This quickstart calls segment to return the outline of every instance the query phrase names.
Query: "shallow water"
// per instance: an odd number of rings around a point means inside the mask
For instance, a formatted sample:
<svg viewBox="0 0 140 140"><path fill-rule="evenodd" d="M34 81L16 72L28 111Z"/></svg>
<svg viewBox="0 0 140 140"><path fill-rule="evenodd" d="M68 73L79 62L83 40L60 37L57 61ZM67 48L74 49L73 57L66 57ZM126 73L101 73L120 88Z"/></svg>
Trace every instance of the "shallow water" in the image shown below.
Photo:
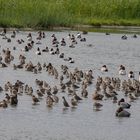
<svg viewBox="0 0 140 140"><path fill-rule="evenodd" d="M64 95L69 103L70 99L65 93L57 93L60 98L60 102L51 108L47 108L45 102L45 96L38 105L34 106L33 107L31 97L26 95L18 96L19 102L16 108L10 106L6 109L0 108L0 140L62 140L133 140L139 140L140 136L139 130L140 126L140 120L139 122L140 115L139 110L140 102L138 99L136 102L132 103L132 107L129 111L132 113L130 118L115 118L115 112L117 108L117 104L112 104L112 100L104 100L101 102L103 105L101 111L93 111L93 105L92 94L94 90L94 81L93 85L89 86L88 89L89 94L88 98L79 103L77 108L70 108L66 110L63 109L63 104L61 98L62 95ZM83 35L87 40L86 42L82 42L78 41L78 43L75 48L63 47L59 46L61 52L65 53L66 57L71 57L75 60L75 64L70 64L57 56L50 55L49 53L44 53L40 56L35 55L36 47L45 48L46 44L51 49L51 35L55 33L59 41L63 37L68 41L67 36L69 32L67 31L63 32L46 32L46 38L40 41L43 43L40 45L35 45L33 49L29 52L24 52L20 50L26 45L27 41L21 45L17 44L16 40L21 38L26 39L28 32L24 32L20 31L15 39L12 39L12 43L8 43L0 38L0 46L1 44L0 52L4 48L8 47L12 49L15 45L17 49L11 51L15 58L13 62L6 68L0 68L0 85L3 86L6 81L14 82L18 79L28 84L34 88L34 92L37 87L35 84L35 79L45 80L52 86L57 85L59 82L52 77L48 75L48 73L44 71L36 75L30 72L26 72L25 70L13 70L12 65L14 63L18 64L18 57L20 53L25 55L27 58L26 62L32 61L34 65L38 63L36 62L41 62L41 64L51 62L54 66L60 70L60 66L65 64L72 70L76 67L85 71L92 69L95 77L95 81L98 75L105 76L112 76L119 77L122 79L127 78L118 75L118 67L122 64L126 66L127 72L131 70L135 72L136 80L137 78L140 66L139 59L140 61L140 36L136 39L132 38L132 34L129 34L127 40L121 40L122 34L112 34L107 36L103 33L93 33L89 32L88 35ZM99 68L105 64L109 67L109 72L105 74L105 73L100 72ZM37 38L36 32L32 32L33 38ZM2 100L5 92L0 94L0 99ZM121 99L122 94L121 90L119 96ZM70 33L76 34L77 32L71 32ZM87 46L92 43L91 47ZM12 35L8 32L8 36Z"/></svg>

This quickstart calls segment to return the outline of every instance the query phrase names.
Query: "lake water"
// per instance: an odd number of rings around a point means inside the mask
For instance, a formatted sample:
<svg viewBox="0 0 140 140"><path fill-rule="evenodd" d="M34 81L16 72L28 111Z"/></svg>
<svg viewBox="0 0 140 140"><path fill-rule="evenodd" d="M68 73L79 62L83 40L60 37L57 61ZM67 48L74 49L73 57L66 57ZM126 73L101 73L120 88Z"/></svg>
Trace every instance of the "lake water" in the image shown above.
<svg viewBox="0 0 140 140"><path fill-rule="evenodd" d="M125 65L128 73L131 70L135 72L136 80L140 69L140 37L138 34L138 38L132 38L132 34L128 34L128 39L124 40L120 39L123 34L116 34L106 35L103 33L96 33L90 32L86 35L81 35L87 39L85 43L79 41L75 48L68 48L69 42L67 38L69 33L76 35L77 31L50 32L46 32L46 38L41 40L41 45L35 44L33 49L26 53L20 50L28 43L26 37L28 33L20 31L12 42L8 43L0 37L0 44L1 46L0 51L5 48L9 47L11 49L15 59L7 68L0 68L0 85L3 87L7 80L13 83L18 79L28 84L33 87L35 92L36 88L35 79L46 80L51 86L58 85L58 80L56 80L45 71L36 75L23 69L13 70L12 66L14 63L18 65L18 58L19 54L23 54L27 57L26 62L32 61L36 65L38 61L42 64L51 62L60 72L60 65L67 65L72 70L77 67L85 71L92 69L93 71L94 79L93 84L88 87L89 94L87 99L83 99L81 103L79 103L77 108L74 109L70 108L64 111L61 96L65 96L69 103L71 98L65 93L58 92L60 99L59 103L50 108L47 107L45 101L45 97L40 101L39 105L33 106L31 97L24 94L22 96L18 96L19 101L17 107L12 107L9 105L7 109L0 108L0 140L121 140L140 140L140 131L139 133L140 125L140 101L138 100L132 104L130 111L132 117L128 118L119 118L115 117L115 112L117 108L117 104L113 104L111 100L104 100L101 102L103 105L102 110L97 112L93 110L93 104L92 95L94 91L96 78L100 75L104 77L107 76L114 76L123 79L127 79L127 76L118 76L118 69L121 64ZM59 46L60 51L65 53L65 57L71 57L76 61L73 65L61 59L56 55L51 55L48 53L44 53L40 56L35 54L37 47L44 48L47 46L51 49L51 34L55 34L59 41L63 36L68 43L66 47ZM100 72L100 67L105 64L108 66L109 72L105 73ZM15 41L22 38L26 41L20 45ZM0 101L5 97L4 92L0 94ZM34 40L37 36L37 32L32 32ZM119 90L119 97L120 99L123 93ZM11 37L11 32L9 32L7 36ZM15 45L16 50L12 50ZM87 45L92 44L92 47ZM80 96L80 91L78 92Z"/></svg>

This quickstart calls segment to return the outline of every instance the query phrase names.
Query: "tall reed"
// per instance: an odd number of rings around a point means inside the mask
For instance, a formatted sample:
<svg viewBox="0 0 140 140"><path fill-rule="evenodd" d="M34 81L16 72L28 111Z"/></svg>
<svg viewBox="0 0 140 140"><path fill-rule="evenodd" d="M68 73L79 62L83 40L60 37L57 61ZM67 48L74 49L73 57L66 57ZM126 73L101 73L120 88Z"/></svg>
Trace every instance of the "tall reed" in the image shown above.
<svg viewBox="0 0 140 140"><path fill-rule="evenodd" d="M31 28L38 27L60 26L72 26L76 24L82 24L101 25L103 24L108 25L140 25L140 1L138 0L0 0L0 26L23 27L33 27Z"/></svg>

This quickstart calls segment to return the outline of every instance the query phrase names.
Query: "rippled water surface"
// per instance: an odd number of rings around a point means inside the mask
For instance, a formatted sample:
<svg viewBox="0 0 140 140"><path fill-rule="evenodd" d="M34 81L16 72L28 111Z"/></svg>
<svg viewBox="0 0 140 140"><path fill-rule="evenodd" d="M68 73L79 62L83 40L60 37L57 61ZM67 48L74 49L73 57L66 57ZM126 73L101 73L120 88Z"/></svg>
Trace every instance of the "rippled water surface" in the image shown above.
<svg viewBox="0 0 140 140"><path fill-rule="evenodd" d="M77 109L70 108L64 111L61 96L65 96L69 103L71 98L66 95L68 94L59 92L58 95L60 99L59 103L50 108L47 107L45 101L45 97L40 101L39 105L33 106L31 97L24 94L22 96L18 96L19 102L16 108L10 106L6 109L0 108L0 140L133 140L140 140L140 101L138 100L132 104L132 108L128 111L132 112L130 118L115 118L115 112L118 106L110 100L102 100L103 107L102 110L97 112L93 110L93 105L92 94L94 91L96 78L100 75L103 76L114 76L123 79L128 77L122 77L118 75L118 68L120 64L125 65L127 72L131 70L135 72L136 80L140 69L140 35L137 39L132 38L132 34L129 34L127 40L121 40L122 34L112 34L107 36L103 33L90 33L82 36L87 38L87 42L81 42L79 41L75 48L68 48L69 42L67 38L69 31L62 32L46 32L46 38L41 40L41 45L35 44L33 49L29 52L24 52L20 50L27 44L26 37L29 32L21 32L18 33L16 38L10 43L8 43L0 37L0 46L1 44L0 52L3 49L8 47L12 49L15 45L17 49L11 51L15 58L13 62L6 68L0 68L0 85L3 86L6 81L14 82L18 79L34 87L34 92L37 88L35 83L35 79L45 80L52 86L59 84L58 80L56 80L45 71L36 75L23 69L13 70L12 65L14 63L18 64L18 58L19 54L24 54L27 58L26 62L32 61L36 65L38 61L42 64L51 62L60 72L60 66L65 64L72 70L76 67L85 71L92 69L95 77L92 86L91 84L88 88L89 95L87 99L83 99L81 103L79 103ZM66 57L71 57L76 61L73 65L61 59L56 55L51 55L48 53L42 53L41 57L35 54L37 47L44 48L47 46L51 49L51 35L55 33L59 41L63 36L67 42L67 46L63 47L59 46L61 52L64 52ZM109 67L109 72L105 74L99 71L100 67L105 64ZM22 38L26 41L20 45L15 41ZM0 94L1 101L5 97L4 92ZM34 40L37 36L37 32L32 32ZM71 32L70 33L76 34L77 32ZM7 34L10 38L11 33ZM120 95L121 98L121 91L119 91ZM93 44L90 47L89 44ZM80 91L78 91L79 94L80 96Z"/></svg>

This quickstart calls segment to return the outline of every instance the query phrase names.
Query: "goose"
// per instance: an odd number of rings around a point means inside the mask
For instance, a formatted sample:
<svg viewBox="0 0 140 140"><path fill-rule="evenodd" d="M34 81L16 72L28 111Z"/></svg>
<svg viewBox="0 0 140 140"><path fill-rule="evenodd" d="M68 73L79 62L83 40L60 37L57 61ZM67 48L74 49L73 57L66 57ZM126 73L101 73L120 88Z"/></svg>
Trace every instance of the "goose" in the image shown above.
<svg viewBox="0 0 140 140"><path fill-rule="evenodd" d="M119 117L130 117L131 114L127 111L125 110L121 107L119 107L116 112L116 116Z"/></svg>

